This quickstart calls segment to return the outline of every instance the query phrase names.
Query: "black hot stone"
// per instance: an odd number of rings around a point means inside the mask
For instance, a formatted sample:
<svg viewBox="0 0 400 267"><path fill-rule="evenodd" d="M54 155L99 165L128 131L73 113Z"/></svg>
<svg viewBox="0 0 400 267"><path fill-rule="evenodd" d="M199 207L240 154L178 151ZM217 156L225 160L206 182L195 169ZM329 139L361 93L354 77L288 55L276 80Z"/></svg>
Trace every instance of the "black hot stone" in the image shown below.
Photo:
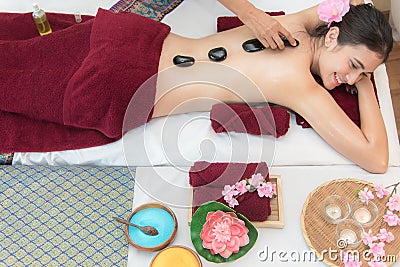
<svg viewBox="0 0 400 267"><path fill-rule="evenodd" d="M251 39L246 41L242 44L242 48L247 52L256 52L265 49L264 45L257 39ZM288 47L296 47L299 45L299 41L296 39L295 38L296 44L295 46L292 46L288 40L283 36L281 36L282 41L283 41L285 46Z"/></svg>
<svg viewBox="0 0 400 267"><path fill-rule="evenodd" d="M194 58L189 56L184 56L178 55L173 58L173 63L178 66L181 67L188 67L194 64L195 63L195 59Z"/></svg>
<svg viewBox="0 0 400 267"><path fill-rule="evenodd" d="M296 45L292 46L285 36L282 36L280 37L281 39L284 43L285 47L297 47L299 45L299 41L296 39L295 38Z"/></svg>
<svg viewBox="0 0 400 267"><path fill-rule="evenodd" d="M211 49L208 53L208 57L213 61L221 61L225 60L227 56L227 52L225 48L221 47Z"/></svg>
<svg viewBox="0 0 400 267"><path fill-rule="evenodd" d="M258 39L251 39L246 41L242 44L242 48L247 52L255 52L260 51L266 48L265 47Z"/></svg>

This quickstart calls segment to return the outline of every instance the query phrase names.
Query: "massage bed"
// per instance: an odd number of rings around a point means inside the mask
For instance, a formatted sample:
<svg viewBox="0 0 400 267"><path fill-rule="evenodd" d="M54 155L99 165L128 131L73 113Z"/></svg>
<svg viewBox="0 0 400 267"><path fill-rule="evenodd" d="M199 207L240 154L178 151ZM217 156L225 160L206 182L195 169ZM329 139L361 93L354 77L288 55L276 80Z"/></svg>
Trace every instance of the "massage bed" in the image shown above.
<svg viewBox="0 0 400 267"><path fill-rule="evenodd" d="M136 166L190 166L197 160L218 161L239 161L243 162L264 161L273 166L352 165L354 164L335 151L311 129L303 129L296 123L294 114L291 114L290 127L285 135L277 139L271 136L261 136L239 133L226 133L216 134L210 126L210 112L195 112L154 119L142 126L129 131L121 140L105 145L82 149L41 153L14 153L13 164L40 165L73 165ZM165 15L161 21L171 26L172 32L189 37L198 38L216 32L216 19L220 16L230 16L234 15L216 0L185 0L169 13ZM385 65L381 65L374 74L378 97L387 130L389 141L389 166L400 166L400 149ZM105 0L100 2L92 0L83 2L75 0L64 2L58 2L43 0L38 3L46 12L67 13L72 14L78 12L82 14L95 15L98 8L110 9L117 1ZM294 1L251 0L255 5L267 11L283 11L287 13L292 13L319 3L319 0L303 1ZM12 1L0 0L0 12L31 12L32 8L30 1Z"/></svg>

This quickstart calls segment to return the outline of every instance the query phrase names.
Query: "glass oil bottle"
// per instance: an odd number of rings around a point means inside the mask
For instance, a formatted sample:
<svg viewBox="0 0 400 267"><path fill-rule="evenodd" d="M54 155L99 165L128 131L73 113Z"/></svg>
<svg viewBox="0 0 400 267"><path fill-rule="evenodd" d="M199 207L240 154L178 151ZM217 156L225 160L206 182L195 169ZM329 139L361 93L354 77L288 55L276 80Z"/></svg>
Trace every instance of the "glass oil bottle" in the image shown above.
<svg viewBox="0 0 400 267"><path fill-rule="evenodd" d="M33 3L33 8L34 10L32 14L35 24L41 36L48 34L49 34L53 31L52 30L46 16L45 12L41 9L39 7L37 3Z"/></svg>

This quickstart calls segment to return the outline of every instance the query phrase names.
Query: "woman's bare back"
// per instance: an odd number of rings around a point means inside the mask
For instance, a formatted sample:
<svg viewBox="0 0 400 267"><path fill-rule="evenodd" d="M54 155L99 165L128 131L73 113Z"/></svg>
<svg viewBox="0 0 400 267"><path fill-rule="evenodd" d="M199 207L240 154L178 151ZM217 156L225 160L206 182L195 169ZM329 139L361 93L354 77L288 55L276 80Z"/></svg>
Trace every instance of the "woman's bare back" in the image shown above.
<svg viewBox="0 0 400 267"><path fill-rule="evenodd" d="M337 37L338 29L334 28L325 40L310 37L309 31L319 23L315 7L300 13L278 17L279 22L291 32L301 45L295 48L287 47L283 51L267 49L252 53L245 52L242 48L242 43L254 38L246 26L223 32L203 38L194 40L171 34L165 39L159 64L159 73L157 79L157 89L153 117L196 111L209 111L212 105L219 102L232 103L272 103L284 106L300 114L327 143L348 158L370 172L385 172L388 165L388 148L385 128L374 93L371 81L363 73L372 71L382 62L378 55L364 46L337 46ZM361 128L357 127L337 104L326 90L315 81L312 72L321 76L326 87L330 89L342 83L357 84L361 124ZM221 62L213 62L207 57L209 50L217 47L224 47L227 51L227 58ZM181 67L173 65L173 58L177 55L190 56L195 58L195 64L188 67ZM354 55L364 63L365 68L351 68Z"/></svg>
<svg viewBox="0 0 400 267"><path fill-rule="evenodd" d="M167 38L164 43L159 65L159 72L157 94L154 112L155 117L178 113L209 110L212 104L219 101L223 102L270 103L278 104L291 108L297 96L287 97L290 95L300 93L299 83L306 83L311 82L310 68L312 57L310 49L310 38L305 28L294 21L294 17L286 16L277 18L291 30L300 44L298 47L289 47L283 50L276 50L266 49L261 51L250 53L243 50L242 43L253 38L248 28L244 26L199 39L190 39L171 34ZM208 57L208 50L217 47L224 47L227 51L227 58L220 62L213 62ZM177 55L191 56L195 58L195 64L188 67L178 67L173 64L173 57Z"/></svg>

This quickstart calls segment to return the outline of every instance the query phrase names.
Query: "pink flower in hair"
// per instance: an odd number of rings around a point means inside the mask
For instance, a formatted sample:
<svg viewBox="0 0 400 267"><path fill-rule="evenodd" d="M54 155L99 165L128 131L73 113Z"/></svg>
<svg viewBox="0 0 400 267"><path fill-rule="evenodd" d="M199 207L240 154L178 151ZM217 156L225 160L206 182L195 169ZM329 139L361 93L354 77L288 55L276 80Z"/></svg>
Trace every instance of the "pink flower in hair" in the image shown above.
<svg viewBox="0 0 400 267"><path fill-rule="evenodd" d="M326 0L322 2L321 2L318 7L318 12L319 18L323 21L328 22L328 28L330 25L333 21L338 22L342 21L342 17L349 11L350 7L350 5L349 0Z"/></svg>

